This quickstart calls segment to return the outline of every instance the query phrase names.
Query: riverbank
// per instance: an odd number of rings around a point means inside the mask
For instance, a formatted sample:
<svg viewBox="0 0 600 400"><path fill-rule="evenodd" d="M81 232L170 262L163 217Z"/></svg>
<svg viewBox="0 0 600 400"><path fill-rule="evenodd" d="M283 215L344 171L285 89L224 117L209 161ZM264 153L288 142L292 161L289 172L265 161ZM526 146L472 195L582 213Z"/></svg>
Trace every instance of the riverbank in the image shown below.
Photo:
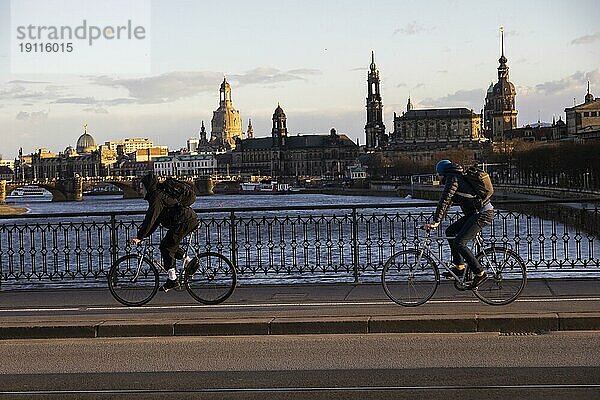
<svg viewBox="0 0 600 400"><path fill-rule="evenodd" d="M19 215L27 213L28 209L23 207L17 207L4 205L0 205L0 215Z"/></svg>

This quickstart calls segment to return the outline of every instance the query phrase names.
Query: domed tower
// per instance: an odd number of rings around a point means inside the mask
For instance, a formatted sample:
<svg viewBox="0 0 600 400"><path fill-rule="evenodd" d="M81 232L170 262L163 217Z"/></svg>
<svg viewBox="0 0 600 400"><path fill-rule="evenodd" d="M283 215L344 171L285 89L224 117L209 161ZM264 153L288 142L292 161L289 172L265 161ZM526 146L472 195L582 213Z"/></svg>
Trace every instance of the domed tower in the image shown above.
<svg viewBox="0 0 600 400"><path fill-rule="evenodd" d="M365 126L366 140L366 149L374 149L382 146L385 141L385 126L383 122L383 106L380 91L380 84L379 73L374 60L374 53L372 50L372 60L368 74L368 95L366 99L367 117L367 121Z"/></svg>
<svg viewBox="0 0 600 400"><path fill-rule="evenodd" d="M281 147L285 146L285 142L288 134L286 123L286 116L283 110L278 103L278 105L274 112L273 117L272 135L275 146Z"/></svg>
<svg viewBox="0 0 600 400"><path fill-rule="evenodd" d="M211 135L211 144L224 148L228 150L235 148L235 137L242 137L242 128L239 110L233 109L230 84L224 79L220 87L220 99L219 108L213 112L213 117L211 123L212 128Z"/></svg>
<svg viewBox="0 0 600 400"><path fill-rule="evenodd" d="M501 57L499 58L498 77L498 82L492 88L491 94L489 88L486 98L486 110L485 112L487 136L493 140L502 140L506 131L513 129L517 127L517 112L515 108L515 101L516 91L514 86L509 80L509 68L507 65L507 59L504 54L504 31L501 26Z"/></svg>
<svg viewBox="0 0 600 400"><path fill-rule="evenodd" d="M87 133L87 123L84 126L84 133L79 137L77 141L76 150L78 154L88 154L93 152L97 150L97 146L95 141L91 135Z"/></svg>
<svg viewBox="0 0 600 400"><path fill-rule="evenodd" d="M590 83L588 80L587 87L587 93L585 97L585 103L593 102L594 98L593 94L590 93Z"/></svg>

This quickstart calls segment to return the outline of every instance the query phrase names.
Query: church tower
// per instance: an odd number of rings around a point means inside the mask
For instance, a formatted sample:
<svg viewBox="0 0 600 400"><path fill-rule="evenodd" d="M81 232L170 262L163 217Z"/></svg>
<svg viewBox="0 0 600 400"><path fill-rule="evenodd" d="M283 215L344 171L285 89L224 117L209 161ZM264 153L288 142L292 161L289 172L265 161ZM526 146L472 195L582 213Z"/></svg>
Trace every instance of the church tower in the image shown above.
<svg viewBox="0 0 600 400"><path fill-rule="evenodd" d="M380 91L380 85L379 72L377 69L374 59L374 52L372 52L372 60L368 74L368 95L366 99L367 117L367 122L365 126L366 140L366 146L367 150L371 150L384 146L386 141L385 132L385 126L383 122L383 106Z"/></svg>
<svg viewBox="0 0 600 400"><path fill-rule="evenodd" d="M282 147L286 145L285 141L288 135L287 136L286 116L279 104L275 110L272 118L273 122L272 132L273 142L276 147Z"/></svg>
<svg viewBox="0 0 600 400"><path fill-rule="evenodd" d="M487 92L485 104L484 119L486 123L486 136L494 141L504 139L506 131L513 129L517 127L517 112L515 108L515 101L516 91L514 86L509 80L509 68L507 65L507 59L504 54L504 31L501 26L501 57L499 58L498 77L498 82Z"/></svg>
<svg viewBox="0 0 600 400"><path fill-rule="evenodd" d="M251 121L251 119L249 119L249 123L246 136L247 136L248 139L253 139L254 137L254 132L253 127Z"/></svg>
<svg viewBox="0 0 600 400"><path fill-rule="evenodd" d="M220 87L220 99L219 108L213 112L213 117L211 123L212 128L211 135L211 145L219 147L228 150L235 148L235 137L242 137L242 129L239 111L233 108L231 93L231 88L225 77Z"/></svg>

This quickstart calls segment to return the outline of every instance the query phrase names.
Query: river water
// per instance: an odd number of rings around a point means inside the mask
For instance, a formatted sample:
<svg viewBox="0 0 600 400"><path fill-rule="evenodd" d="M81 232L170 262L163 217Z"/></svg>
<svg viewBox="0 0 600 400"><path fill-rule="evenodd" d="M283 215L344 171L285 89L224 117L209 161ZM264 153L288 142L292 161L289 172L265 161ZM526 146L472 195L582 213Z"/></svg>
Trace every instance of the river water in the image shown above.
<svg viewBox="0 0 600 400"><path fill-rule="evenodd" d="M192 207L197 208L217 209L248 207L264 207L301 206L312 205L319 206L365 204L395 204L400 203L423 202L423 200L407 199L396 197L368 196L351 196L295 193L284 195L218 195L199 197ZM147 210L148 203L142 199L120 199L114 196L90 196L79 202L44 202L16 203L11 205L28 208L30 214L83 213L114 211L128 211Z"/></svg>

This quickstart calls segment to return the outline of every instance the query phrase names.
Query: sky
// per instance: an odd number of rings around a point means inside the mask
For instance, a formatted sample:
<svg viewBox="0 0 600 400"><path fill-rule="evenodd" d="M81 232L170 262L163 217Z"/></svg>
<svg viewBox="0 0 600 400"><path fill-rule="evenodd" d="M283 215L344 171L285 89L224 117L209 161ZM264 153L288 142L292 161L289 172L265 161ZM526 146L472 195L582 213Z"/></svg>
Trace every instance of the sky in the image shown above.
<svg viewBox="0 0 600 400"><path fill-rule="evenodd" d="M11 66L11 1L0 0L0 154L6 159L14 158L21 146L25 154L43 146L56 153L75 144L85 124L97 143L131 137L146 137L173 149L184 147L187 138L197 136L202 120L208 126L219 101L219 86L225 75L231 84L234 107L240 111L245 131L250 117L257 137L270 135L272 114L279 102L287 115L289 135L327 133L333 127L364 145L366 81L372 50L380 73L386 131L393 131L393 113L405 111L409 95L415 108L466 107L478 112L483 108L486 88L496 79L500 51L500 26L504 26L510 80L517 86L518 126L565 116L563 108L582 103L589 79L592 93L600 96L600 4L597 0L409 1L388 0L358 1L351 0L207 1L147 0L150 8L148 68L142 72L23 73ZM128 18L128 10L114 6L115 18ZM48 16L60 18L65 10L58 5ZM102 60L109 65L118 59L109 57Z"/></svg>

